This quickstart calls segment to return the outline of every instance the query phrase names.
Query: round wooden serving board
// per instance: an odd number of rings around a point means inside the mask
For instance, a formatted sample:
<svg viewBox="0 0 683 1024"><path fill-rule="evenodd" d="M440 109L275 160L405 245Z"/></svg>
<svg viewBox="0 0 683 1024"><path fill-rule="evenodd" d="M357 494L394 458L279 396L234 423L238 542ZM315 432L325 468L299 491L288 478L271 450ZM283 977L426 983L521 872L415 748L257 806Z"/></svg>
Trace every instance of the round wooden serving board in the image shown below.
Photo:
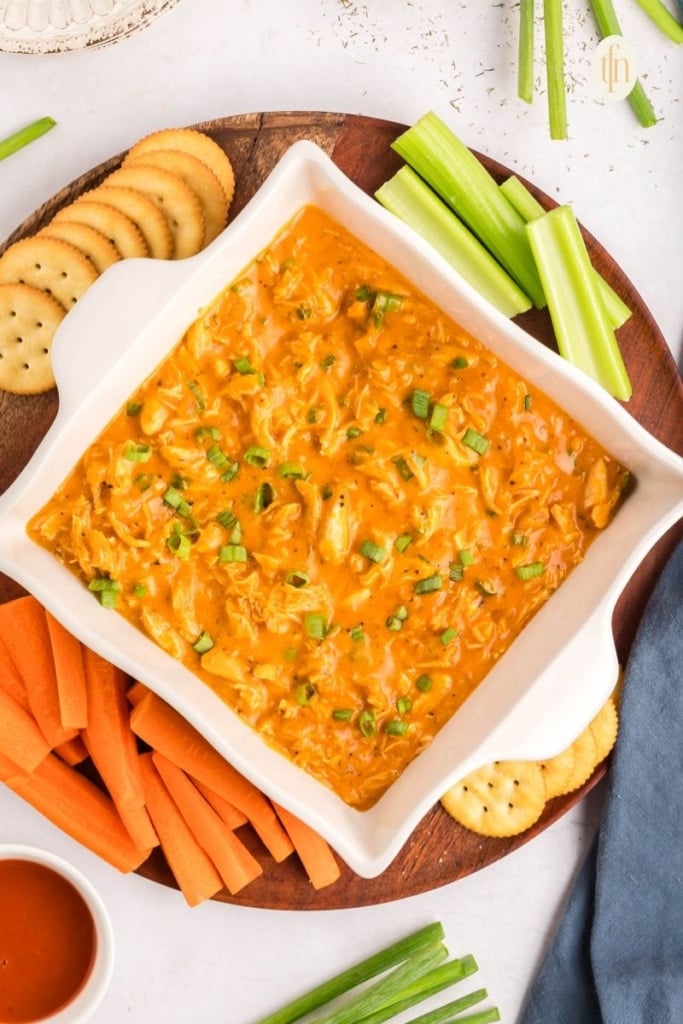
<svg viewBox="0 0 683 1024"><path fill-rule="evenodd" d="M582 798L606 773L603 763L580 791L551 801L538 824L520 836L508 839L484 839L458 826L438 805L429 812L390 867L377 879L362 879L341 864L341 881L316 893L295 857L276 865L246 828L239 833L264 865L264 874L234 898L224 891L216 899L229 903L272 909L335 909L383 903L437 888L493 863L539 834ZM233 116L194 126L209 133L226 150L235 167L237 186L230 216L234 216L251 197L289 145L300 138L315 141L353 181L371 195L401 164L389 146L405 125L344 113L280 112ZM678 454L683 454L683 385L669 349L654 320L630 281L596 240L585 231L585 239L594 264L634 312L618 336L635 393L625 408L651 433ZM0 392L0 494L6 489L24 467L54 418L59 400L55 390L40 396L22 397ZM625 662L642 610L665 561L683 532L681 523L662 538L632 578L614 613L614 634L621 663ZM32 215L0 247L0 255L9 244L42 228L58 209L100 180L121 162L121 153L65 187ZM532 311L518 320L539 341L554 348L554 336L547 312ZM159 883L175 885L161 854L156 852L139 871L142 875ZM23 593L14 582L0 575L0 603ZM511 171L477 153L494 176L500 181ZM555 206L554 201L526 182L545 207Z"/></svg>

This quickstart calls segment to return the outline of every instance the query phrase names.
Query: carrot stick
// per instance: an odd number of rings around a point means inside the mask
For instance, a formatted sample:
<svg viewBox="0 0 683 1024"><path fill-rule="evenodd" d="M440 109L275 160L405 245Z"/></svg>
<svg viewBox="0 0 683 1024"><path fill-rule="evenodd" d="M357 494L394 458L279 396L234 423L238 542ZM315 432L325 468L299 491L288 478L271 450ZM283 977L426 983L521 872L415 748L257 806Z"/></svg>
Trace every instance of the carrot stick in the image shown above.
<svg viewBox="0 0 683 1024"><path fill-rule="evenodd" d="M60 716L57 683L46 617L43 609L34 597L26 596L0 605L0 631L9 654L24 683L31 711L50 746L54 747L76 736L76 730L63 728Z"/></svg>
<svg viewBox="0 0 683 1024"><path fill-rule="evenodd" d="M128 702L132 705L136 705L149 690L146 685L139 681L135 681L129 687L126 694Z"/></svg>
<svg viewBox="0 0 683 1024"><path fill-rule="evenodd" d="M150 850L136 847L123 825L113 802L97 786L76 770L70 767L53 754L49 754L33 773L10 774L6 763L0 761L0 774L8 786L63 831L122 872L129 872L137 868L148 857Z"/></svg>
<svg viewBox="0 0 683 1024"><path fill-rule="evenodd" d="M195 784L200 792L216 812L225 824L233 831L242 826L248 823L247 817L233 805L219 795L215 793L198 780L194 780Z"/></svg>
<svg viewBox="0 0 683 1024"><path fill-rule="evenodd" d="M82 646L78 640L62 626L62 624L46 611L46 618L56 676L61 722L65 728L84 728L87 723L87 708L85 678L83 663Z"/></svg>
<svg viewBox="0 0 683 1024"><path fill-rule="evenodd" d="M130 720L133 731L154 750L161 753L196 780L205 784L244 813L266 847L277 862L284 860L295 849L278 819L270 803L261 792L231 766L184 718L154 693L150 691L132 710Z"/></svg>
<svg viewBox="0 0 683 1024"><path fill-rule="evenodd" d="M117 806L117 809L123 823L134 842L143 848L150 849L158 846L160 842L152 822L146 806L134 807Z"/></svg>
<svg viewBox="0 0 683 1024"><path fill-rule="evenodd" d="M152 759L168 791L197 841L213 862L229 892L234 895L261 874L263 869L258 862L225 824L196 787L187 774L162 755L154 751Z"/></svg>
<svg viewBox="0 0 683 1024"><path fill-rule="evenodd" d="M0 689L0 753L26 772L33 772L50 752L50 747L34 719L6 690Z"/></svg>
<svg viewBox="0 0 683 1024"><path fill-rule="evenodd" d="M83 653L87 699L87 711L88 725L82 732L83 741L105 785L118 807L140 808L144 806L144 794L135 738L130 728L130 709L125 697L127 682L126 677L122 671L88 648L84 648Z"/></svg>
<svg viewBox="0 0 683 1024"><path fill-rule="evenodd" d="M298 855L314 888L319 889L331 884L338 880L340 876L340 868L329 845L318 833L284 808L274 802L274 806L294 845Z"/></svg>
<svg viewBox="0 0 683 1024"><path fill-rule="evenodd" d="M215 895L223 886L223 882L217 870L206 853L198 843L170 795L154 764L150 752L139 756L147 806L168 864L188 905L193 907Z"/></svg>
<svg viewBox="0 0 683 1024"><path fill-rule="evenodd" d="M88 756L87 750L80 735L54 748L54 753L58 755L65 763L73 767L83 762Z"/></svg>
<svg viewBox="0 0 683 1024"><path fill-rule="evenodd" d="M26 691L23 681L12 659L0 633L0 687L12 696L27 712L30 708Z"/></svg>

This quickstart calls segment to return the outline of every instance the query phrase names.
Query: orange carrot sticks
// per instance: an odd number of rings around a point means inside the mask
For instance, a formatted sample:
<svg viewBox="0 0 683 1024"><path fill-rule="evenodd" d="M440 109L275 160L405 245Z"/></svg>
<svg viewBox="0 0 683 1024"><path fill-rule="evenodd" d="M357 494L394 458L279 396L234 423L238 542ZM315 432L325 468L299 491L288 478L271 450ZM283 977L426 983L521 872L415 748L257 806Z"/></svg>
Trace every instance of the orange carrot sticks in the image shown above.
<svg viewBox="0 0 683 1024"><path fill-rule="evenodd" d="M142 754L140 760L146 803L168 864L187 903L192 907L210 898L223 888L223 882L217 870L206 853L198 843L170 795L153 762L151 754Z"/></svg>
<svg viewBox="0 0 683 1024"><path fill-rule="evenodd" d="M331 849L325 840L314 830L284 808L274 803L277 813L293 843L304 868L314 888L319 889L331 884L338 880L340 876L340 868Z"/></svg>
<svg viewBox="0 0 683 1024"><path fill-rule="evenodd" d="M293 852L294 847L269 802L261 792L231 766L184 718L150 690L132 710L130 720L133 731L153 749L164 755L194 779L203 783L243 812L275 860L282 861Z"/></svg>
<svg viewBox="0 0 683 1024"><path fill-rule="evenodd" d="M83 663L82 646L78 640L62 626L62 624L46 611L46 618L55 670L61 722L65 728L84 728L87 723L87 708L85 678Z"/></svg>
<svg viewBox="0 0 683 1024"><path fill-rule="evenodd" d="M97 786L76 770L70 767L53 754L49 754L33 773L9 774L6 763L0 763L0 773L9 787L63 831L122 872L134 871L146 859L150 851L136 847L123 825L114 804Z"/></svg>
<svg viewBox="0 0 683 1024"><path fill-rule="evenodd" d="M80 735L79 735L54 748L54 753L58 755L64 762L72 767L85 761L88 756L88 752Z"/></svg>
<svg viewBox="0 0 683 1024"><path fill-rule="evenodd" d="M149 690L146 685L139 681L135 681L129 687L126 694L128 702L132 705L136 705Z"/></svg>
<svg viewBox="0 0 683 1024"><path fill-rule="evenodd" d="M72 738L77 732L73 729L65 729L61 722L57 684L45 612L35 598L27 596L0 605L0 631L9 654L24 683L31 711L50 746L54 747Z"/></svg>
<svg viewBox="0 0 683 1024"><path fill-rule="evenodd" d="M195 784L204 797L213 808L225 824L233 831L248 823L247 816L222 797L211 790L200 781L194 780Z"/></svg>
<svg viewBox="0 0 683 1024"><path fill-rule="evenodd" d="M12 696L25 710L30 711L26 689L19 673L13 661L5 644L1 632L0 634L0 687Z"/></svg>
<svg viewBox="0 0 683 1024"><path fill-rule="evenodd" d="M205 851L217 869L230 894L237 893L262 873L260 864L225 824L195 786L188 775L162 755L154 751L153 761L170 794L198 843Z"/></svg>
<svg viewBox="0 0 683 1024"><path fill-rule="evenodd" d="M0 753L26 772L32 772L46 758L50 751L50 747L32 716L5 690L0 689Z"/></svg>

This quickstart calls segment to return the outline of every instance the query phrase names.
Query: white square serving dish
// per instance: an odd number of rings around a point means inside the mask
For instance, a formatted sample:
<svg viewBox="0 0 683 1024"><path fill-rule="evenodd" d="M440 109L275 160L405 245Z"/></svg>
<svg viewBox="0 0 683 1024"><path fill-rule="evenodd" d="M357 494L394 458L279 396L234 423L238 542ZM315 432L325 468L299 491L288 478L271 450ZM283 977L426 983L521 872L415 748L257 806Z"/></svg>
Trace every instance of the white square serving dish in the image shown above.
<svg viewBox="0 0 683 1024"><path fill-rule="evenodd" d="M0 568L33 594L81 641L143 682L176 708L239 770L266 793L320 832L355 873L370 879L387 868L418 823L448 787L475 767L495 759L538 759L558 753L586 726L613 690L618 670L611 620L616 601L633 572L656 541L683 515L683 460L653 438L595 383L492 308L430 247L351 182L316 145L305 141L294 143L248 205L205 251L185 261L128 260L109 268L66 317L53 343L53 361L59 396L59 414L29 464L0 500ZM358 811L268 746L203 683L115 612L103 608L73 575L27 536L26 524L53 494L83 453L133 391L154 370L202 310L270 241L304 204L317 204L390 262L449 315L529 381L547 393L635 475L636 486L606 531L594 542L583 561L535 617L454 717L370 811Z"/></svg>

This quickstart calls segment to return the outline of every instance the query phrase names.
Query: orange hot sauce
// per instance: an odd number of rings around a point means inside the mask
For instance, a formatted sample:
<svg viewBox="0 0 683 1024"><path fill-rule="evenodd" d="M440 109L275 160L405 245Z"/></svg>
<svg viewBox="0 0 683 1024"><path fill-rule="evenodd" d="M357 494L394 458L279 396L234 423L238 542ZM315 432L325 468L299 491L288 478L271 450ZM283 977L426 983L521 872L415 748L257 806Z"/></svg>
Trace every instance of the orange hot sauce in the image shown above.
<svg viewBox="0 0 683 1024"><path fill-rule="evenodd" d="M96 941L94 922L85 901L70 882L51 868L23 859L0 859L0 1024L27 1024L41 1020L66 1006L84 985L93 963Z"/></svg>

